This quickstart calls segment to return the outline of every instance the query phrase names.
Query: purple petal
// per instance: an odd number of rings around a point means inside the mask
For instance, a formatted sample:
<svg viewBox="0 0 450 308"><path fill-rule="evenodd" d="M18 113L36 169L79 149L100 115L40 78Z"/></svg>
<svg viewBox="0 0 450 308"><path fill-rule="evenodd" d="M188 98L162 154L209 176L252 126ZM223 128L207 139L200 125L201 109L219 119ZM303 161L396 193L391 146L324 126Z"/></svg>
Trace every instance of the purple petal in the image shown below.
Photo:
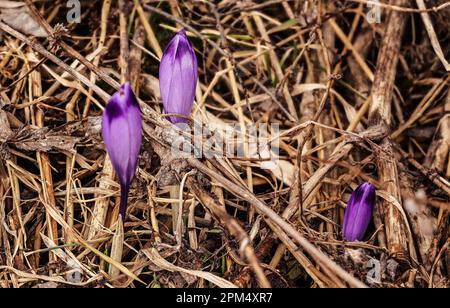
<svg viewBox="0 0 450 308"><path fill-rule="evenodd" d="M185 33L184 29L181 29L169 43L162 57L159 72L161 96L163 101L164 109L164 113L175 114L180 114L189 117L195 97L195 93L197 82L197 72L198 68L197 59L193 48ZM187 121L182 118L172 116L168 119L173 123L180 123Z"/></svg>
<svg viewBox="0 0 450 308"><path fill-rule="evenodd" d="M122 201L121 204L121 212L125 211L126 204L129 187L134 177L135 172L142 139L142 131L141 114L139 106L130 85L127 83L122 85L119 91L114 94L105 108L102 120L102 132L105 145L113 166L118 175L121 186Z"/></svg>
<svg viewBox="0 0 450 308"><path fill-rule="evenodd" d="M343 235L346 240L351 241L360 241L363 239L368 226L372 218L376 198L375 187L368 183L363 183L353 192L346 208L344 217L343 228Z"/></svg>
<svg viewBox="0 0 450 308"><path fill-rule="evenodd" d="M142 140L142 124L141 111L139 105L133 92L128 83L124 87L125 95L128 99L126 100L127 104L127 114L130 136L130 160L129 165L127 171L127 177L130 179L129 184L131 181L134 176L137 165L137 161L140 151Z"/></svg>

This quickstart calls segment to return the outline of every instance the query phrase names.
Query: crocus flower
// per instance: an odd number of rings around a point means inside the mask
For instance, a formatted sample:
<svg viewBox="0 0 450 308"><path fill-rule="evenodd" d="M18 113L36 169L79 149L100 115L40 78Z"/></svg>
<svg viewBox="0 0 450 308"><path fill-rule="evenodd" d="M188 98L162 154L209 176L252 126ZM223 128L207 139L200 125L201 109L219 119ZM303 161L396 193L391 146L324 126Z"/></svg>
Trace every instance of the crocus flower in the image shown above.
<svg viewBox="0 0 450 308"><path fill-rule="evenodd" d="M178 114L189 117L194 101L197 82L197 59L193 48L187 37L184 29L182 29L172 38L162 56L159 72L160 90L164 108L164 112L168 114ZM185 119L174 116L168 118L173 123L186 123Z"/></svg>
<svg viewBox="0 0 450 308"><path fill-rule="evenodd" d="M368 226L372 218L375 201L376 198L375 187L369 183L363 183L357 187L357 189L352 193L345 212L342 232L345 240L353 242L362 240L363 239Z"/></svg>
<svg viewBox="0 0 450 308"><path fill-rule="evenodd" d="M119 91L114 94L107 105L104 111L102 121L102 132L105 145L113 166L119 178L121 190L121 196L120 213L123 220L125 217L129 188L134 176L137 165L137 160L140 149L142 138L142 133L141 112L138 103L129 83L126 83L121 86Z"/></svg>

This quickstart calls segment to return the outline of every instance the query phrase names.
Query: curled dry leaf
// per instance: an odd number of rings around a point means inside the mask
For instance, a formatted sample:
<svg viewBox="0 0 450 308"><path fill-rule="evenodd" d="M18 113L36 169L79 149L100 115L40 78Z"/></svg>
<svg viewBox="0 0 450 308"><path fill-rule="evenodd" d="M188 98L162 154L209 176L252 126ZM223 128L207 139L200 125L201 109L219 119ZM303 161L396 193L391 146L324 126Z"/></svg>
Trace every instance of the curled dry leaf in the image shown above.
<svg viewBox="0 0 450 308"><path fill-rule="evenodd" d="M54 150L73 151L74 147L78 143L80 139L75 137L59 134L55 135L50 132L47 127L42 129L35 129L37 130L26 129L22 130L17 136L13 138L8 141L9 144L13 144L19 149L27 151L37 151L48 152Z"/></svg>
<svg viewBox="0 0 450 308"><path fill-rule="evenodd" d="M0 141L4 142L6 140L11 137L11 136L13 133L10 127L6 112L2 110L0 110Z"/></svg>
<svg viewBox="0 0 450 308"><path fill-rule="evenodd" d="M18 149L26 151L41 151L45 152L52 151L66 151L71 152L79 142L88 139L95 141L99 140L100 122L100 117L89 117L81 121L68 123L59 127L52 129L46 128L35 129L27 126L17 131L13 132L9 129L9 125L7 121L7 115L4 111L0 113L0 140Z"/></svg>

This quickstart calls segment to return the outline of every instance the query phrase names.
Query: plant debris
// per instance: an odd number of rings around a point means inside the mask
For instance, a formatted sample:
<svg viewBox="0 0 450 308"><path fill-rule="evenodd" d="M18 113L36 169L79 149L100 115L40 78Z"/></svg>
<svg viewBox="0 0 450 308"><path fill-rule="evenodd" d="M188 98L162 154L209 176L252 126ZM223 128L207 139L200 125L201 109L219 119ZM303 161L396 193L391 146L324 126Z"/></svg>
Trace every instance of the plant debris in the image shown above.
<svg viewBox="0 0 450 308"><path fill-rule="evenodd" d="M0 284L1 288L222 287L324 288L329 287L416 288L450 287L450 71L450 38L448 34L450 9L447 1L395 0L378 6L371 1L358 0L222 1L187 1L107 0L79 1L79 6L67 6L65 1L0 1ZM142 116L143 136L137 171L130 188L126 217L119 222L120 187L101 135L101 115L110 98L127 81L138 98ZM184 130L171 124L163 109L158 80L159 61L168 42L182 27L193 45L198 62L198 82L193 109ZM364 181L375 186L377 197L373 217L362 241L348 242L342 238L343 213L353 191ZM271 129L265 139L277 144L270 147L252 144L252 127L263 124ZM233 150L244 155L219 155L228 144L237 144ZM181 144L193 141L187 150Z"/></svg>

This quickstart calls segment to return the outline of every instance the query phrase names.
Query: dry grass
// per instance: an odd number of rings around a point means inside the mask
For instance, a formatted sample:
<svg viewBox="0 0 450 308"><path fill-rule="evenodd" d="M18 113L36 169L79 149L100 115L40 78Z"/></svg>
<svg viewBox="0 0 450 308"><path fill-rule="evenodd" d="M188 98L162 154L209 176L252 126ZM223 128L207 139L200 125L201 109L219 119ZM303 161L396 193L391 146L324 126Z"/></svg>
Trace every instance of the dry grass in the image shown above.
<svg viewBox="0 0 450 308"><path fill-rule="evenodd" d="M65 1L25 1L31 24L16 25L0 20L0 155L0 287L238 287L448 287L450 270L450 157L450 99L448 66L450 41L448 34L450 5L444 1L396 0L382 6L381 24L366 22L367 1L288 1L112 0L82 1L81 23L67 25ZM162 115L157 77L160 54L175 30L182 26L188 31L199 58L199 85L192 117L201 117L205 123L225 124L278 123L281 127L281 163L273 172L261 168L262 160L221 158L201 159L172 157L169 146L177 135ZM100 115L111 94L128 79L139 96L144 120L144 140L124 224L118 223L119 186L100 137ZM353 189L364 180L376 185L378 196L375 218L363 243L344 243L340 232L345 205ZM367 280L375 263L380 275L378 283ZM29 33L32 26L48 34L38 38ZM173 185L180 185L182 194L174 194Z"/></svg>

